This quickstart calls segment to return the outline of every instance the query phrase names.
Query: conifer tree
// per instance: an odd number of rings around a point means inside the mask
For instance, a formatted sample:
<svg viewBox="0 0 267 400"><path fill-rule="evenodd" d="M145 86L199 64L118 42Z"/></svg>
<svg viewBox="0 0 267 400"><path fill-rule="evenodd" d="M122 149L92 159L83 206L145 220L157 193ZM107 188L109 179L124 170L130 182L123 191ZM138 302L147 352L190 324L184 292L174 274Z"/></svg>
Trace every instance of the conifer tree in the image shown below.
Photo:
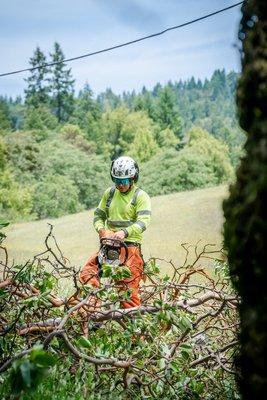
<svg viewBox="0 0 267 400"><path fill-rule="evenodd" d="M46 65L47 61L45 55L41 50L38 45L34 52L33 57L31 57L29 62L32 68L38 68L30 71L30 76L24 80L27 82L27 87L25 90L25 100L27 105L31 107L37 108L41 105L48 104L49 100L49 96L50 88L48 83L49 81L48 77L49 69Z"/></svg>
<svg viewBox="0 0 267 400"><path fill-rule="evenodd" d="M63 62L64 58L64 55L59 43L55 42L54 45L54 52L50 54L51 58L51 62L56 64L51 67L51 77L50 81L52 94L52 107L55 114L59 122L67 121L69 117L72 113L74 108L74 80L71 75L71 69L66 68L66 63Z"/></svg>
<svg viewBox="0 0 267 400"><path fill-rule="evenodd" d="M95 100L93 96L93 92L89 84L88 85L87 81L82 90L79 91L78 97L75 102L75 108L72 116L69 121L70 123L78 125L87 135L87 138L91 140L95 140L97 125L97 123L101 117L101 108L99 103Z"/></svg>
<svg viewBox="0 0 267 400"><path fill-rule="evenodd" d="M154 120L156 120L155 111L155 107L154 105L152 96L149 91L146 91L142 90L142 94L137 95L134 100L133 105L133 109L136 111L145 111L149 117L153 119Z"/></svg>
<svg viewBox="0 0 267 400"><path fill-rule="evenodd" d="M222 94L225 89L226 85L226 78L225 71L224 69L222 70L215 70L211 78L210 83L212 87L212 99L215 100L218 96L218 95Z"/></svg>
<svg viewBox="0 0 267 400"><path fill-rule="evenodd" d="M182 139L182 129L181 118L176 104L174 95L172 90L166 85L160 92L157 106L156 115L156 120L159 124L162 129L170 128L175 134L178 138Z"/></svg>
<svg viewBox="0 0 267 400"><path fill-rule="evenodd" d="M84 121L85 123L85 119L91 118L93 120L97 120L100 118L101 112L99 104L96 101L93 97L93 92L88 82L86 82L82 90L79 92L77 102L77 112L79 115L80 119Z"/></svg>

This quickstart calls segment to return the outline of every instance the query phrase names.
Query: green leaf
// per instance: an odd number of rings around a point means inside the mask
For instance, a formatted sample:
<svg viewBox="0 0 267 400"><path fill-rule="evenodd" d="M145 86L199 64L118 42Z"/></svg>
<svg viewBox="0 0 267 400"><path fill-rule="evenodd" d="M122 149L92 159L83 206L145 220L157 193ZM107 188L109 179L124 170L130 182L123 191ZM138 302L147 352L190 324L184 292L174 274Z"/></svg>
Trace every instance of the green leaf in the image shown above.
<svg viewBox="0 0 267 400"><path fill-rule="evenodd" d="M184 343L180 345L180 348L190 350L192 349L192 346L186 343Z"/></svg>
<svg viewBox="0 0 267 400"><path fill-rule="evenodd" d="M164 369L166 364L166 360L163 358L162 357L159 361L159 367L160 369Z"/></svg>
<svg viewBox="0 0 267 400"><path fill-rule="evenodd" d="M190 357L190 355L188 351L182 350L181 353L182 357L186 360L188 360Z"/></svg>
<svg viewBox="0 0 267 400"><path fill-rule="evenodd" d="M179 366L176 362L172 361L170 364L171 369L175 372L179 372L180 371L180 367Z"/></svg>
<svg viewBox="0 0 267 400"><path fill-rule="evenodd" d="M112 275L112 267L109 265L104 264L103 266L102 264L102 277L104 278L111 277Z"/></svg>
<svg viewBox="0 0 267 400"><path fill-rule="evenodd" d="M0 220L0 229L2 229L4 227L8 226L9 224L10 223L2 220Z"/></svg>
<svg viewBox="0 0 267 400"><path fill-rule="evenodd" d="M31 386L31 366L29 360L25 360L19 367L21 375L23 382L27 388L30 388Z"/></svg>
<svg viewBox="0 0 267 400"><path fill-rule="evenodd" d="M47 368L56 364L57 359L52 355L48 353L44 352L44 353L40 354L42 353L37 354L34 361L35 361L35 363L38 367Z"/></svg>
<svg viewBox="0 0 267 400"><path fill-rule="evenodd" d="M179 327L183 332L189 329L191 330L192 328L192 324L188 317L184 316L183 315L180 319L179 323Z"/></svg>
<svg viewBox="0 0 267 400"><path fill-rule="evenodd" d="M32 351L30 355L30 361L37 366L43 368L47 368L51 366L55 365L55 364L57 360L54 356L43 350L41 346L36 346Z"/></svg>
<svg viewBox="0 0 267 400"><path fill-rule="evenodd" d="M80 347L91 348L92 346L91 342L86 338L83 336L81 336L77 341L77 345Z"/></svg>
<svg viewBox="0 0 267 400"><path fill-rule="evenodd" d="M160 307L161 308L163 304L163 301L159 299L155 299L157 300L154 300L153 305L156 307Z"/></svg>
<svg viewBox="0 0 267 400"><path fill-rule="evenodd" d="M167 275L163 278L163 282L168 282L170 279L171 278Z"/></svg>

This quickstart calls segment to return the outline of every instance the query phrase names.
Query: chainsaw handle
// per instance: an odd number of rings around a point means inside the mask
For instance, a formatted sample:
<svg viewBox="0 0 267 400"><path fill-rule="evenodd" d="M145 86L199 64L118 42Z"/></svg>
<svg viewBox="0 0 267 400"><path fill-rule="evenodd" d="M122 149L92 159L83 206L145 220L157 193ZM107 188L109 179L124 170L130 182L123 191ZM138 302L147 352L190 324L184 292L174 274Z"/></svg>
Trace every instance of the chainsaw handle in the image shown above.
<svg viewBox="0 0 267 400"><path fill-rule="evenodd" d="M113 246L116 247L122 248L122 246L125 250L125 256L123 262L122 262L118 265L124 265L124 264L128 258L128 248L127 244L120 239L118 239L110 237L102 237L100 240L100 245L102 246L111 244L112 246L111 242L113 242ZM109 242L111 243L106 243Z"/></svg>

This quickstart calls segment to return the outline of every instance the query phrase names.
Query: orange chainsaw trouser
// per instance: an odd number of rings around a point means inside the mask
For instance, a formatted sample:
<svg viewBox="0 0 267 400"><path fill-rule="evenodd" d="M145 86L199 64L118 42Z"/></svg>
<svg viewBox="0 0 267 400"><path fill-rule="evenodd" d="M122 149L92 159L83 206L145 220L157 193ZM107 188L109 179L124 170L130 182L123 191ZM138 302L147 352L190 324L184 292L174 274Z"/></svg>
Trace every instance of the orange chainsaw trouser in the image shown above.
<svg viewBox="0 0 267 400"><path fill-rule="evenodd" d="M128 255L127 259L124 264L126 266L130 269L131 276L115 283L118 285L119 291L124 291L131 290L131 294L129 299L125 301L121 301L121 308L130 308L140 306L141 302L140 296L139 289L140 282L143 276L144 262L141 252L140 248L136 246L128 246ZM79 278L84 285L89 284L96 287L100 287L100 271L98 261L98 253L94 253L87 261L85 265L82 267ZM123 260L125 256L125 249L121 247L120 260Z"/></svg>

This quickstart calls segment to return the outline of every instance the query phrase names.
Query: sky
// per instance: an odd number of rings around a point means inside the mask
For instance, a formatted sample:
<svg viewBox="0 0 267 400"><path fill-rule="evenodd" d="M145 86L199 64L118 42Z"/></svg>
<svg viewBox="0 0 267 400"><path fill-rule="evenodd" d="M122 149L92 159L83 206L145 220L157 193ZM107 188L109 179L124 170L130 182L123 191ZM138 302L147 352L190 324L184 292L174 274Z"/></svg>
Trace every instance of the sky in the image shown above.
<svg viewBox="0 0 267 400"><path fill-rule="evenodd" d="M139 38L188 21L238 2L238 0L31 0L0 0L0 74L29 67L29 59L38 45L48 58L55 41L59 42L67 59ZM185 80L193 77L203 79L210 77L215 69L240 71L237 34L240 17L240 6L194 24L139 43L96 56L75 61L68 64L75 80L75 91L80 90L87 81L96 95L109 87L116 93L134 90L139 91L145 85L149 90L158 82L163 84L169 81ZM25 87L25 78L30 75L26 72L12 76L0 77L0 95L15 96L22 95Z"/></svg>

